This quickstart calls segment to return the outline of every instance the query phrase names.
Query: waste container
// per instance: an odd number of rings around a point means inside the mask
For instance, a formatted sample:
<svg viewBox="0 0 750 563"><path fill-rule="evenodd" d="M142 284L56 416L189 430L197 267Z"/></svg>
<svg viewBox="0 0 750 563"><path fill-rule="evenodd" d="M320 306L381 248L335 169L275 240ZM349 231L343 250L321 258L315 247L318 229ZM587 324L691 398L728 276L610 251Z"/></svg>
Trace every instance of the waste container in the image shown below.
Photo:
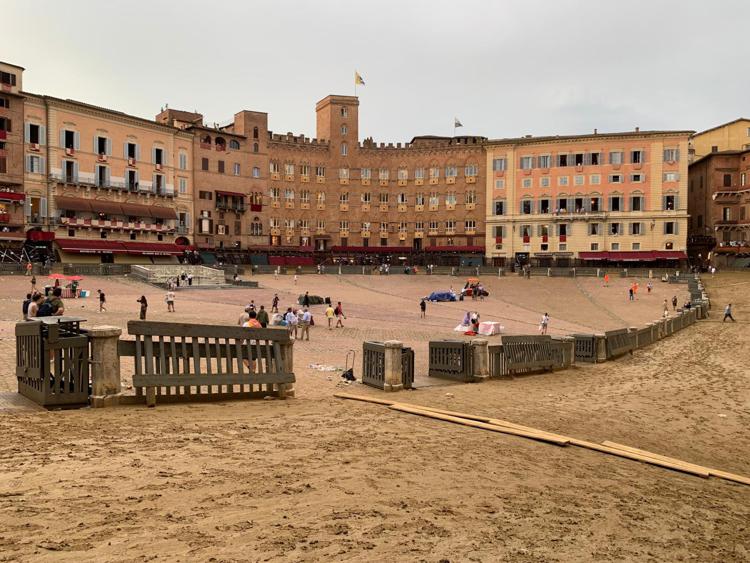
<svg viewBox="0 0 750 563"><path fill-rule="evenodd" d="M62 316L58 317L52 316L17 323L15 328L16 344L16 373L19 393L45 407L58 406L82 406L88 404L90 379L90 358L88 334L80 326L82 318Z"/></svg>

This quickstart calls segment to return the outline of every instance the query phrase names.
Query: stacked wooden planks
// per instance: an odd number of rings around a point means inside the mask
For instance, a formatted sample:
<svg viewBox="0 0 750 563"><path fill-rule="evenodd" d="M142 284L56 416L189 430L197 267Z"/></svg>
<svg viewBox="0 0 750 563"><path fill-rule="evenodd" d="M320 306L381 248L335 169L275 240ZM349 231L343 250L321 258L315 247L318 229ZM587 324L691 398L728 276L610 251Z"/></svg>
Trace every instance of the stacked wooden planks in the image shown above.
<svg viewBox="0 0 750 563"><path fill-rule="evenodd" d="M575 446L653 465L705 478L715 477L750 486L750 477L710 468L610 441L605 441L600 444L545 431L495 418L458 412L432 407L411 404L365 396L342 393L335 393L337 398L367 402L386 406L393 410L476 428L517 436L562 446Z"/></svg>

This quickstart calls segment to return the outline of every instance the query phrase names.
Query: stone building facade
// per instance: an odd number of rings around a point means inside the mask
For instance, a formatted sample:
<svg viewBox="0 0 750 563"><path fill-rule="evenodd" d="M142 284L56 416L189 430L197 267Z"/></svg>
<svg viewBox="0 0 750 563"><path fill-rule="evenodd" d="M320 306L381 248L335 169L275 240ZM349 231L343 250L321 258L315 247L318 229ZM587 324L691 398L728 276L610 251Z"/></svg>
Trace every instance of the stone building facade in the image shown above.
<svg viewBox="0 0 750 563"><path fill-rule="evenodd" d="M24 136L22 83L23 67L0 62L0 249L21 245L25 239L24 222Z"/></svg>
<svg viewBox="0 0 750 563"><path fill-rule="evenodd" d="M687 227L687 150L690 131L639 131L631 132L573 136L533 137L493 140L486 142L487 190L487 256L498 266L516 263L546 266L619 262L673 263L684 258Z"/></svg>

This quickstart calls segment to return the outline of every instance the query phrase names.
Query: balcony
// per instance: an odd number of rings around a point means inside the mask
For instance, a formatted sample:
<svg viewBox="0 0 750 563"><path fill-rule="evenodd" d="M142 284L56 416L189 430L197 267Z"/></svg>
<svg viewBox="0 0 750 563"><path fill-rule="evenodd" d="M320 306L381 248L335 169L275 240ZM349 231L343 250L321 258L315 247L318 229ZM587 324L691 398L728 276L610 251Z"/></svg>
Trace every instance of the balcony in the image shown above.
<svg viewBox="0 0 750 563"><path fill-rule="evenodd" d="M233 204L226 202L216 201L216 209L220 211L238 213L245 213L247 209L244 204Z"/></svg>

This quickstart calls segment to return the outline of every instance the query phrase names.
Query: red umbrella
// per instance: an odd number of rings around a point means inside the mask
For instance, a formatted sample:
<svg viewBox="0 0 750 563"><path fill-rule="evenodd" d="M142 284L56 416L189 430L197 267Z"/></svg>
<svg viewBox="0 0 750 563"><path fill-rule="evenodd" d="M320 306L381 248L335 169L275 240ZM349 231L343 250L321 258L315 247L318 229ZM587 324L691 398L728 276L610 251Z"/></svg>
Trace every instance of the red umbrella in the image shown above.
<svg viewBox="0 0 750 563"><path fill-rule="evenodd" d="M79 281L83 279L83 276L77 275L73 275L75 276L68 276L67 279L73 281Z"/></svg>
<svg viewBox="0 0 750 563"><path fill-rule="evenodd" d="M48 277L51 279L66 279L66 276L62 274L58 274L56 273L54 274L50 274Z"/></svg>

